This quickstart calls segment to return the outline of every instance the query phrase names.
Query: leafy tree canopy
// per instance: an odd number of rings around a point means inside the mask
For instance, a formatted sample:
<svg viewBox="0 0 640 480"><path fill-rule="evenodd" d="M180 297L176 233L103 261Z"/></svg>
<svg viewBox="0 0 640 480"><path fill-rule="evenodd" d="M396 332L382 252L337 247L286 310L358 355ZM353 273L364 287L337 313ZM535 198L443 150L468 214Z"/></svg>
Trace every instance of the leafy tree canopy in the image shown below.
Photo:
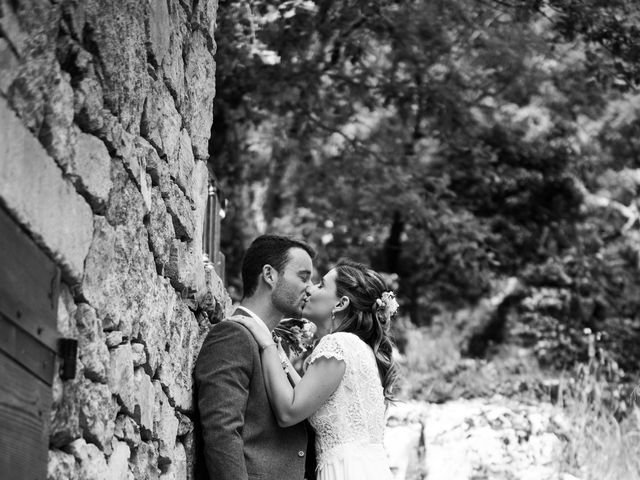
<svg viewBox="0 0 640 480"><path fill-rule="evenodd" d="M639 6L629 0L480 0L476 1L308 0L221 0L218 30L218 88L211 149L213 169L232 203L222 236L232 282L237 281L241 253L254 235L270 231L301 235L320 247L320 271L345 254L398 276L399 293L413 322L426 325L440 312L463 307L489 295L499 279L515 276L532 285L549 285L569 291L568 304L575 305L587 298L597 303L570 326L578 333L587 324L604 330L601 319L616 318L640 330L637 303L630 296L638 286L637 209L640 95L634 90L640 80ZM568 308L552 317L552 325L567 325L577 318ZM557 271L570 280L558 286Z"/></svg>

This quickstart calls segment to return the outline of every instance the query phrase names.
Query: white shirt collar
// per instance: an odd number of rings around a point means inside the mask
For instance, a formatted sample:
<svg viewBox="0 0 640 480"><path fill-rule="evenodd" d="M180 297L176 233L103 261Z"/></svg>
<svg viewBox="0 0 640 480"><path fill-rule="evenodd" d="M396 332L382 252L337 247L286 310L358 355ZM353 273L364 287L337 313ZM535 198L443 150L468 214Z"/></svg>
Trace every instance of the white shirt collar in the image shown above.
<svg viewBox="0 0 640 480"><path fill-rule="evenodd" d="M245 312L252 318L256 321L258 325L271 335L271 332L263 320L252 311L248 308L243 306L238 306L235 308L243 310Z"/></svg>

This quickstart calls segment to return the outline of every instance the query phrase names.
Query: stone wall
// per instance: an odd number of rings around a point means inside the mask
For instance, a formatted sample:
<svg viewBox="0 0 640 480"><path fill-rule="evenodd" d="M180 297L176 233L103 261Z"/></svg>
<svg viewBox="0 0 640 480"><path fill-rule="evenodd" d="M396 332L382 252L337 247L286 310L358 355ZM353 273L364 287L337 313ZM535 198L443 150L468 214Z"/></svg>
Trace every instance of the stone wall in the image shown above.
<svg viewBox="0 0 640 480"><path fill-rule="evenodd" d="M394 480L485 480L510 479L527 480L554 479L579 480L571 476L560 476L559 452L565 450L570 428L561 408L546 402L523 401L495 395L491 398L459 399L439 404L416 401L400 402L390 407L385 440Z"/></svg>
<svg viewBox="0 0 640 480"><path fill-rule="evenodd" d="M60 336L78 338L78 368L74 380L53 379L48 476L52 479L189 478L193 456L192 366L209 323L229 309L229 298L215 272L202 264L202 241L208 182L207 158L215 90L214 33L217 0L0 0L0 203L58 265L63 273L57 320Z"/></svg>

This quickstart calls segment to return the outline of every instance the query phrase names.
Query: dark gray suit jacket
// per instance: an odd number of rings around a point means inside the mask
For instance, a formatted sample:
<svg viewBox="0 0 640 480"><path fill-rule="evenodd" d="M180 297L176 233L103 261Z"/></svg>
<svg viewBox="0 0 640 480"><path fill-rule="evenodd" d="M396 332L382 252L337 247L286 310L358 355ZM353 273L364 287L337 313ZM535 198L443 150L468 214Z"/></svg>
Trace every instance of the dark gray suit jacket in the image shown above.
<svg viewBox="0 0 640 480"><path fill-rule="evenodd" d="M240 324L229 321L222 321L212 327L204 342L195 366L196 391L203 443L203 453L210 480L244 480L251 479L274 480L302 480L304 475L307 439L305 423L286 428L279 427L271 409L265 388L258 345L250 332Z"/></svg>

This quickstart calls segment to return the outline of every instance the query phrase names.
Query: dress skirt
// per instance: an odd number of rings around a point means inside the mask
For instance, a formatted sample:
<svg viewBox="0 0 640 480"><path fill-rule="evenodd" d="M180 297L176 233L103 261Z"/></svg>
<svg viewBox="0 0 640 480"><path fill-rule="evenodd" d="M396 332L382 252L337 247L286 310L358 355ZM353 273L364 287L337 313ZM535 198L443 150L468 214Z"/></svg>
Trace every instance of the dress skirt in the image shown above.
<svg viewBox="0 0 640 480"><path fill-rule="evenodd" d="M381 444L350 443L339 445L319 455L317 471L317 480L393 480L386 452Z"/></svg>

